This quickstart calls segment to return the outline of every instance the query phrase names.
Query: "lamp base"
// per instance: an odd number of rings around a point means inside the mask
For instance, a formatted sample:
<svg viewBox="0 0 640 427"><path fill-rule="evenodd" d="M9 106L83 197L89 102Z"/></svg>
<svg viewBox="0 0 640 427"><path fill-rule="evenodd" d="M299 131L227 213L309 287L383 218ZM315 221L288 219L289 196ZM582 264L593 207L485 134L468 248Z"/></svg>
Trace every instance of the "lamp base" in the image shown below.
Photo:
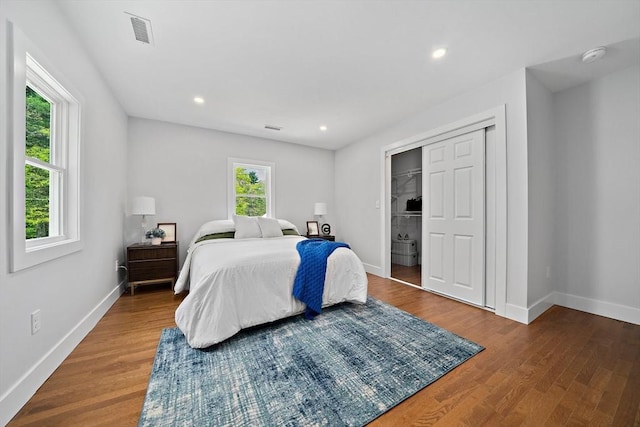
<svg viewBox="0 0 640 427"><path fill-rule="evenodd" d="M146 243L146 230L147 224L146 219L144 214L142 217L141 227L142 227L141 239L141 243Z"/></svg>

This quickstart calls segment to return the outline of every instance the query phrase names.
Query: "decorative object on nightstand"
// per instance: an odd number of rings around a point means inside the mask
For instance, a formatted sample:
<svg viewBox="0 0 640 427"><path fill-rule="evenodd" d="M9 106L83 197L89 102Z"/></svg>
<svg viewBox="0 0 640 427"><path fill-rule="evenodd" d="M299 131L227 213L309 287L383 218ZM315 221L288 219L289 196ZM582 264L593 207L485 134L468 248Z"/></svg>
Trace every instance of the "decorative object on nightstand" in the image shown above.
<svg viewBox="0 0 640 427"><path fill-rule="evenodd" d="M165 232L165 236L162 239L162 243L166 243L173 242L177 241L177 223L157 223L157 227Z"/></svg>
<svg viewBox="0 0 640 427"><path fill-rule="evenodd" d="M131 295L134 295L134 290L136 286L147 285L166 282L170 282L172 289L176 281L179 269L178 261L179 247L179 242L173 242L160 245L151 245L139 243L131 245L127 247L127 261L128 279Z"/></svg>
<svg viewBox="0 0 640 427"><path fill-rule="evenodd" d="M323 235L330 235L331 233L331 226L327 223L323 224L322 223L321 230Z"/></svg>
<svg viewBox="0 0 640 427"><path fill-rule="evenodd" d="M307 237L315 237L319 236L319 229L318 222L316 221L307 221Z"/></svg>
<svg viewBox="0 0 640 427"><path fill-rule="evenodd" d="M147 228L146 217L148 215L155 215L156 211L155 206L155 199L151 197L145 196L134 197L131 212L132 215L141 215L142 217L141 225L142 229L141 242L145 244L146 226Z"/></svg>
<svg viewBox="0 0 640 427"><path fill-rule="evenodd" d="M327 204L324 202L316 202L314 206L314 215L317 216L320 222L322 221L322 216L327 215ZM330 224L326 223L321 225L321 230L323 235L331 235L331 228Z"/></svg>
<svg viewBox="0 0 640 427"><path fill-rule="evenodd" d="M159 245L162 243L162 239L164 238L166 234L164 230L160 228L155 228L148 231L147 231L145 235L147 239L151 239L151 244L154 245Z"/></svg>

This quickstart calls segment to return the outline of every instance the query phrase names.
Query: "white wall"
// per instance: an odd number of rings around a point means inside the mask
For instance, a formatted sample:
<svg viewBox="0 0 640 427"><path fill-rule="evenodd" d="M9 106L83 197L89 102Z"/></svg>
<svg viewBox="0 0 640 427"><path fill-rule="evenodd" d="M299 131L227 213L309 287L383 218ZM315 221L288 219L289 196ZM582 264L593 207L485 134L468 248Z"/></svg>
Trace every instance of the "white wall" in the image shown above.
<svg viewBox="0 0 640 427"><path fill-rule="evenodd" d="M556 183L556 170L559 165L554 160L554 124L553 101L551 92L545 87L528 71L526 75L527 93L528 174L529 187L528 192L529 217L528 234L528 307L551 295L554 289L554 279L556 275L557 260L554 260L553 252L555 244L554 237L556 233L557 223L554 210L554 202ZM535 308L534 317L550 306L547 302ZM547 277L547 267L549 267L549 277Z"/></svg>
<svg viewBox="0 0 640 427"><path fill-rule="evenodd" d="M181 246L182 262L189 241L200 225L209 220L227 218L227 161L229 157L275 162L276 217L290 220L297 226L302 234L306 233L306 221L314 220L313 211L315 202L327 202L328 214L322 219L332 225L332 233L342 239L342 228L334 219L336 210L333 197L334 179L334 151L325 150L271 140L137 118L129 118L128 192L129 199L139 195L147 195L155 198L157 215L149 219L149 226L159 222L176 222ZM140 217L129 217L127 221L127 243L136 242L140 237Z"/></svg>
<svg viewBox="0 0 640 427"><path fill-rule="evenodd" d="M381 199L382 172L381 148L393 143L491 109L506 104L507 140L507 168L508 206L507 245L508 249L507 270L507 316L520 317L527 306L527 277L528 196L525 70L519 70L496 81L452 99L436 107L412 116L389 128L375 133L336 152L336 181L335 185L336 203L339 207L338 220L346 238L362 259L368 271L381 275L382 251L381 221L384 210L376 208L376 201Z"/></svg>
<svg viewBox="0 0 640 427"><path fill-rule="evenodd" d="M9 273L7 236L8 230L9 192L7 129L6 115L8 106L6 81L7 71L3 57L0 73L1 117L0 157L1 161L0 186L0 233L2 243L0 247L0 387L0 425L4 425L21 407L92 327L119 295L121 287L114 269L114 259L122 259L123 212L125 196L126 116L111 94L77 39L69 30L65 21L54 2L16 1L3 0L0 4L0 50L4 58L8 47L6 20L10 20L31 40L83 96L83 120L81 191L82 216L81 231L84 246L81 251L16 273ZM30 333L30 312L41 309L42 329L35 336Z"/></svg>
<svg viewBox="0 0 640 427"><path fill-rule="evenodd" d="M640 324L640 66L634 66L582 85L554 94L555 138L557 142L555 153L558 159L556 206L557 225L554 256L557 265L554 269L561 304Z"/></svg>

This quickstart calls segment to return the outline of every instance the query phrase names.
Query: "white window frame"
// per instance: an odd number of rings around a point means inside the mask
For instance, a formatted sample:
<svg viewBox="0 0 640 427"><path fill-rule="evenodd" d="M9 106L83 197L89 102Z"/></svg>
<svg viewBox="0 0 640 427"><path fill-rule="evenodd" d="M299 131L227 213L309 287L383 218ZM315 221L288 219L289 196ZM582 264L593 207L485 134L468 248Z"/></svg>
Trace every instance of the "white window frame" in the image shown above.
<svg viewBox="0 0 640 427"><path fill-rule="evenodd" d="M28 239L26 243L27 248L35 248L47 241L51 243L63 240L64 236L65 225L63 220L64 216L64 192L66 177L66 148L65 139L61 132L68 121L69 108L67 100L60 95L60 88L53 86L46 70L27 53L26 58L26 84L51 104L50 129L50 156L49 163L33 157L25 156L25 165L48 171L50 175L49 194L49 237Z"/></svg>
<svg viewBox="0 0 640 427"><path fill-rule="evenodd" d="M266 210L265 217L275 218L275 201L274 192L275 172L275 163L263 161L235 158L228 158L228 201L227 205L228 209L228 218L232 219L236 211L235 173L236 167L243 167L250 168L255 167L266 168L266 176L265 180L266 192Z"/></svg>
<svg viewBox="0 0 640 427"><path fill-rule="evenodd" d="M11 204L10 218L11 228L11 272L18 271L81 250L83 245L80 236L80 152L81 130L81 104L79 95L39 50L20 30L10 24L9 30L14 37L7 37L11 53L7 69L11 84L9 97L12 101L8 121L11 158ZM60 178L50 184L50 236L26 240L25 201L25 164L32 164L39 168L53 171ZM25 156L26 115L26 89L27 83L54 105L51 120L51 146L49 163Z"/></svg>

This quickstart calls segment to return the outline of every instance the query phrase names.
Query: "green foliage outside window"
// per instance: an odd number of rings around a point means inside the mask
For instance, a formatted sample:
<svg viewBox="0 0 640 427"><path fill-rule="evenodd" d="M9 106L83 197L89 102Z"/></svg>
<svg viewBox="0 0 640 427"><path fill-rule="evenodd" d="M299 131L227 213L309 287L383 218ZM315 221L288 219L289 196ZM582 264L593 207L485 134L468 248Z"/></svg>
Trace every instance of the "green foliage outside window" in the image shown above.
<svg viewBox="0 0 640 427"><path fill-rule="evenodd" d="M266 184L263 170L258 170L248 169L241 167L235 167L235 174L236 210L236 215L257 216L263 216L266 212Z"/></svg>
<svg viewBox="0 0 640 427"><path fill-rule="evenodd" d="M25 165L25 197L26 239L45 237L49 236L49 195L51 178L49 171L29 165ZM50 162L51 149L50 144L50 130L51 104L27 85L26 90L26 130L25 155L46 162Z"/></svg>

